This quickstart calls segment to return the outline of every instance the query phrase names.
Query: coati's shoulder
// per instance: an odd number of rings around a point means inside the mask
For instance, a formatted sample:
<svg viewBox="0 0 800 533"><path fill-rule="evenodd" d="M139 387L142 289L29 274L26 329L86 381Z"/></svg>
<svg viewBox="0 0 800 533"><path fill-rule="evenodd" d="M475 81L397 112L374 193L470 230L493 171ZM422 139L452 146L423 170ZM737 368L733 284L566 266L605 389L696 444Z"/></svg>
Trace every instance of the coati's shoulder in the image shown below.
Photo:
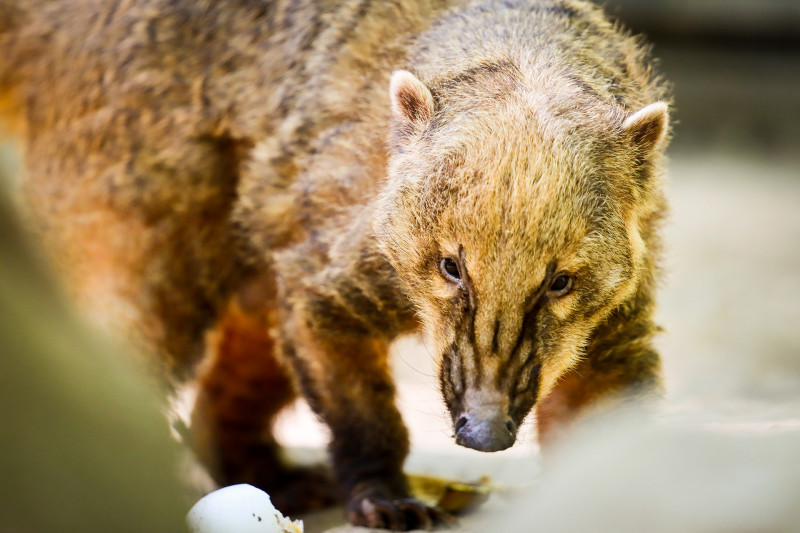
<svg viewBox="0 0 800 533"><path fill-rule="evenodd" d="M299 242L323 226L336 226L353 218L352 209L359 210L374 195L386 172L386 137L390 115L388 88L391 73L404 64L414 39L454 2L426 0L366 3L347 0L325 11L318 20L319 34L302 48L302 70L291 82L282 82L276 93L282 100L277 104L281 117L280 124L271 134L255 144L239 189L245 200L236 207L235 219L246 229L255 250L281 248Z"/></svg>

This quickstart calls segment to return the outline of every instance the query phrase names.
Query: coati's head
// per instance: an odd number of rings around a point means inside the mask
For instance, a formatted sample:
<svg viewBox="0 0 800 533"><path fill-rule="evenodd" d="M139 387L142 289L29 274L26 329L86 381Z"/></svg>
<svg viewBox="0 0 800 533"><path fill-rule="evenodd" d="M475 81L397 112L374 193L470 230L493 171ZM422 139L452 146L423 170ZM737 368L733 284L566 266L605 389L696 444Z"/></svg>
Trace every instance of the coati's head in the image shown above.
<svg viewBox="0 0 800 533"><path fill-rule="evenodd" d="M502 450L514 444L517 428L532 408L581 357L594 329L614 308L634 294L649 260L647 244L649 220L661 205L654 169L667 131L667 105L658 101L630 114L618 107L570 103L570 87L559 88L563 101L542 98L537 91L516 82L504 84L496 71L483 85L479 78L459 87L457 95L448 95L446 86L430 88L409 72L395 72L390 89L393 116L392 147L388 182L380 201L375 228L382 250L401 277L440 358L440 383L459 444L482 451Z"/></svg>

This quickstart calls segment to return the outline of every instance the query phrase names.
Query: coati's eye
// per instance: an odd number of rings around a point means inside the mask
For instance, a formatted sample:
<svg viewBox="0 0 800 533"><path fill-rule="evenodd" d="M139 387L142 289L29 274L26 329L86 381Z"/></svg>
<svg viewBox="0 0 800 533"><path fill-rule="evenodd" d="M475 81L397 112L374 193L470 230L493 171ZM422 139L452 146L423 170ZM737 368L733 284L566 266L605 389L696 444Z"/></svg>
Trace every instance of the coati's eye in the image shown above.
<svg viewBox="0 0 800 533"><path fill-rule="evenodd" d="M461 281L461 275L460 271L456 261L451 258L443 258L440 263L440 269L445 278L450 281L457 283Z"/></svg>
<svg viewBox="0 0 800 533"><path fill-rule="evenodd" d="M573 277L567 274L560 274L553 279L548 289L548 295L551 297L560 297L566 295L571 290L573 283Z"/></svg>

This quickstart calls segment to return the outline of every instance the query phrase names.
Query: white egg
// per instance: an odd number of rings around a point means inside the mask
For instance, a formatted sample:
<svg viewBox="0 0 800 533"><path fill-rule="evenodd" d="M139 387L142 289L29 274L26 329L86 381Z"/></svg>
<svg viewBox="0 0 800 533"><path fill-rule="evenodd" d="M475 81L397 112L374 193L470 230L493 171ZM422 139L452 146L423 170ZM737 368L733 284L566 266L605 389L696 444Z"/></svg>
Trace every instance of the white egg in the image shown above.
<svg viewBox="0 0 800 533"><path fill-rule="evenodd" d="M222 488L207 495L198 501L188 513L187 520L191 533L303 533L302 521L292 521L284 516L273 506L267 493L248 484L240 484Z"/></svg>

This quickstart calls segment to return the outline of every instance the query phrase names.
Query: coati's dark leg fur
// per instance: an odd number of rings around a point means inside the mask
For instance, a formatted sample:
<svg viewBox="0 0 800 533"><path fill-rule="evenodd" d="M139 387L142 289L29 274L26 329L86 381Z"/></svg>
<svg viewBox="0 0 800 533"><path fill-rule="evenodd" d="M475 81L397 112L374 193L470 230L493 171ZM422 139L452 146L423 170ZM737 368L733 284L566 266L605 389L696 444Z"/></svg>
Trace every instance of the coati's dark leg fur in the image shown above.
<svg viewBox="0 0 800 533"><path fill-rule="evenodd" d="M618 409L626 404L642 405L638 400L658 397L662 392L660 355L651 345L651 338L659 329L651 322L652 301L640 294L638 298L620 307L595 332L584 359L561 379L548 396L538 403L536 410L539 441L545 452L556 442L564 431L588 409L596 410L605 408Z"/></svg>
<svg viewBox="0 0 800 533"><path fill-rule="evenodd" d="M332 430L332 441L329 448L337 481L347 504L348 517L356 525L402 530L429 527L445 516L410 497L402 467L409 448L408 434L395 403L395 389L388 362L388 348L392 339L415 324L410 306L398 289L392 268L374 249L361 231L368 232L368 224L363 223L328 249L320 250L321 244L310 242L308 247L280 257L285 314L283 354L293 369L300 387L313 409ZM298 272L307 272L317 270L315 275L300 278ZM323 257L331 259L327 266L318 261Z"/></svg>
<svg viewBox="0 0 800 533"><path fill-rule="evenodd" d="M275 340L271 331L274 326L274 279L269 275L250 283L231 300L207 341L208 354L198 373L198 395L192 416L193 446L198 457L219 484L248 483L268 491L275 506L285 513L292 514L324 507L335 502L335 490L329 475L321 469L289 467L281 459L279 445L271 434L271 426L277 413L297 396L290 379L275 357Z"/></svg>
<svg viewBox="0 0 800 533"><path fill-rule="evenodd" d="M294 359L296 368L308 366L302 372L301 380L314 409L332 430L333 437L329 448L339 486L348 502L348 514L353 523L374 527L390 527L394 529L407 529L406 525L397 521L404 519L403 513L396 513L396 501L409 497L402 466L409 449L408 434L394 402L394 388L387 363L388 344L382 339L360 337L349 332L338 335L321 335L300 318L289 327L297 339L298 348L287 348L287 357ZM335 304L322 297L308 303L331 311ZM318 308L310 313L328 312ZM429 519L423 518L419 520L424 526Z"/></svg>

